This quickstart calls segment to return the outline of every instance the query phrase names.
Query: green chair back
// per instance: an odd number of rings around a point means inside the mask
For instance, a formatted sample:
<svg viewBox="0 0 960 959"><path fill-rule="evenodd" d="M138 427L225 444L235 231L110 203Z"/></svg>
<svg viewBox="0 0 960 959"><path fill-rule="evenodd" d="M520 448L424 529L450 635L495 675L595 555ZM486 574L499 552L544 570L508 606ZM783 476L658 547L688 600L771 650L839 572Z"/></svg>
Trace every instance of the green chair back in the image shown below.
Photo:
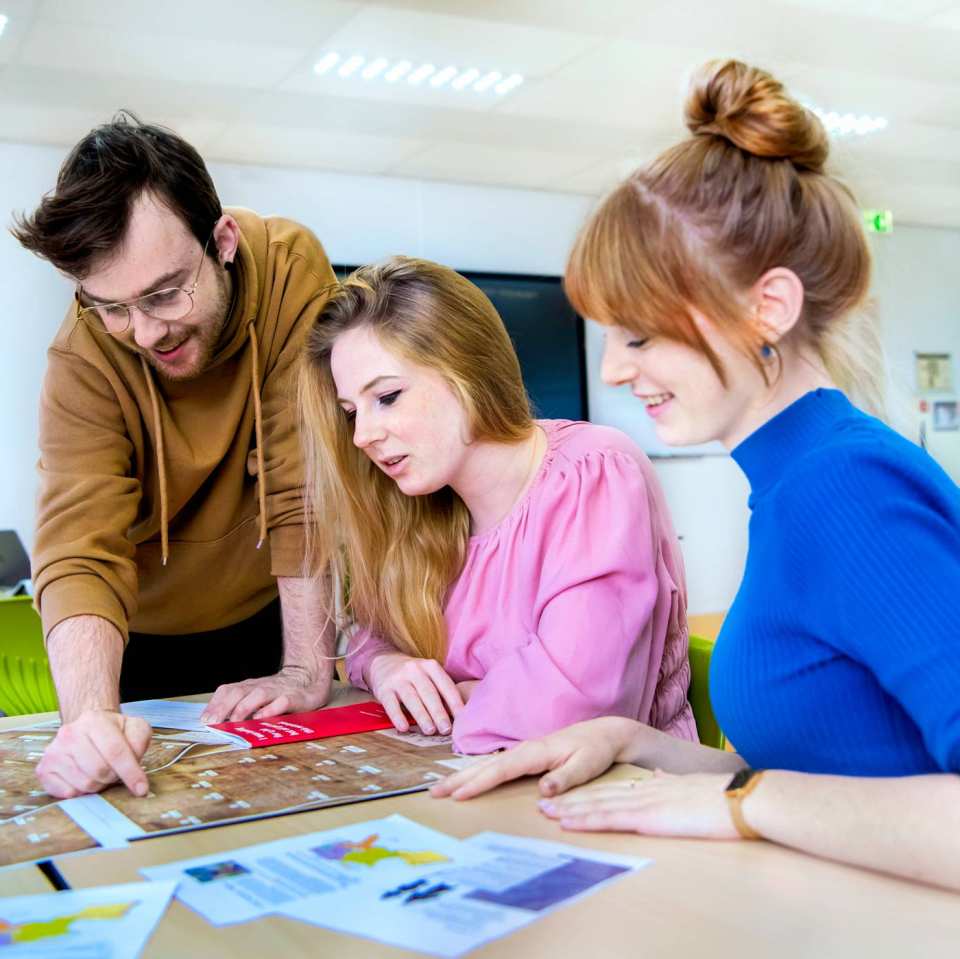
<svg viewBox="0 0 960 959"><path fill-rule="evenodd" d="M689 637L689 657L691 668L691 681L688 696L694 715L699 737L702 744L722 749L725 744L725 738L716 720L709 697L709 673L710 661L714 645L712 641L692 633Z"/></svg>
<svg viewBox="0 0 960 959"><path fill-rule="evenodd" d="M0 598L0 710L10 716L57 710L57 698L44 646L41 622L29 596Z"/></svg>

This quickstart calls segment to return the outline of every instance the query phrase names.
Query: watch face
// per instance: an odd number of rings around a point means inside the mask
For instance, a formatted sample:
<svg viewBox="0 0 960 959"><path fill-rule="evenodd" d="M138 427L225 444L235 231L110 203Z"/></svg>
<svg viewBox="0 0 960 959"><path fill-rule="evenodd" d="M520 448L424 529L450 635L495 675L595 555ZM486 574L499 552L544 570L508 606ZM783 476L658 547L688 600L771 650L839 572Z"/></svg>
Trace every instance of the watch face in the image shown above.
<svg viewBox="0 0 960 959"><path fill-rule="evenodd" d="M753 776L756 771L749 767L745 767L734 774L725 791L730 791L742 788Z"/></svg>

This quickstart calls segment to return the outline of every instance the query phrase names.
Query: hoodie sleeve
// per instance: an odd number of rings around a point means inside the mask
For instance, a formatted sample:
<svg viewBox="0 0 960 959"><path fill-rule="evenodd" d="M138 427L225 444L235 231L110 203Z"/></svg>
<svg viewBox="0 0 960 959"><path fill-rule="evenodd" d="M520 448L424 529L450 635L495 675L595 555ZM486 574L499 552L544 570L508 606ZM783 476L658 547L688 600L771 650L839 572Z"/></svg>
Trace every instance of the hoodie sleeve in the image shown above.
<svg viewBox="0 0 960 959"><path fill-rule="evenodd" d="M37 606L42 616L44 637L62 620L82 614L97 615L113 623L126 641L128 622L137 608L137 576L135 550L126 533L135 521L141 496L140 482L131 475L134 446L127 434L124 417L115 392L103 374L77 356L54 348L50 350L39 410L39 485L33 571Z"/></svg>
<svg viewBox="0 0 960 959"><path fill-rule="evenodd" d="M280 577L302 576L305 551L304 532L304 511L302 490L304 478L296 405L296 373L305 338L336 280L322 246L310 231L300 227L295 237L288 242L277 242L271 246L272 269L276 318L272 320L278 333L272 344L267 344L268 365L263 375L261 391L263 414L263 447L267 510L272 575ZM256 475L255 450L250 465Z"/></svg>

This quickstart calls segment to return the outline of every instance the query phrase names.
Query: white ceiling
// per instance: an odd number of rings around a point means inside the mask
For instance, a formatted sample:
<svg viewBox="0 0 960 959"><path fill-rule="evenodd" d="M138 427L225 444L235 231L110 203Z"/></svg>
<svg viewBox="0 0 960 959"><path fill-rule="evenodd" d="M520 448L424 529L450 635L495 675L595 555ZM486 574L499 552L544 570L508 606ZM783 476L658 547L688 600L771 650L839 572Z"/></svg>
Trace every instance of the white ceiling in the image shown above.
<svg viewBox="0 0 960 959"><path fill-rule="evenodd" d="M960 227L960 0L477 0L142 0L0 0L8 25L0 40L0 140L69 145L121 106L179 130L209 159L597 193L681 135L680 113L685 77L701 61L730 54L763 65L785 80L794 92L828 110L886 116L889 127L868 137L836 140L835 166L856 188L862 205L893 209L897 221ZM522 73L527 81L505 97L313 74L313 63L328 50Z"/></svg>

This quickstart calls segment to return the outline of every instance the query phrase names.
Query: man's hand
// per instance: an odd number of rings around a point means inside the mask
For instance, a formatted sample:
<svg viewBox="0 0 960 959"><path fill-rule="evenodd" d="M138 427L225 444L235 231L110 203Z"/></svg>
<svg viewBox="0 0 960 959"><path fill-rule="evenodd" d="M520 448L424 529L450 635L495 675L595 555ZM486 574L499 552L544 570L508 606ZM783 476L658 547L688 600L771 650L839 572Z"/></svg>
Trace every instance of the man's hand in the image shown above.
<svg viewBox="0 0 960 959"><path fill-rule="evenodd" d="M396 729L405 733L411 728L404 711L411 715L424 735L449 734L452 728L452 720L463 707L464 700L457 686L436 660L412 657L401 653L384 653L373 658L366 669L366 679L370 690L383 707Z"/></svg>
<svg viewBox="0 0 960 959"><path fill-rule="evenodd" d="M36 771L42 785L51 796L62 799L99 791L120 779L135 796L145 796L148 791L147 775L139 763L151 740L151 727L144 719L106 710L91 710L83 713L76 719L61 726L52 742L46 749Z"/></svg>
<svg viewBox="0 0 960 959"><path fill-rule="evenodd" d="M330 690L330 683L328 679L318 682L301 667L287 666L274 675L246 680L238 683L220 685L212 696L201 718L204 723L212 724L229 721L239 721L250 718L264 719L284 714L302 712L318 709L328 701Z"/></svg>

